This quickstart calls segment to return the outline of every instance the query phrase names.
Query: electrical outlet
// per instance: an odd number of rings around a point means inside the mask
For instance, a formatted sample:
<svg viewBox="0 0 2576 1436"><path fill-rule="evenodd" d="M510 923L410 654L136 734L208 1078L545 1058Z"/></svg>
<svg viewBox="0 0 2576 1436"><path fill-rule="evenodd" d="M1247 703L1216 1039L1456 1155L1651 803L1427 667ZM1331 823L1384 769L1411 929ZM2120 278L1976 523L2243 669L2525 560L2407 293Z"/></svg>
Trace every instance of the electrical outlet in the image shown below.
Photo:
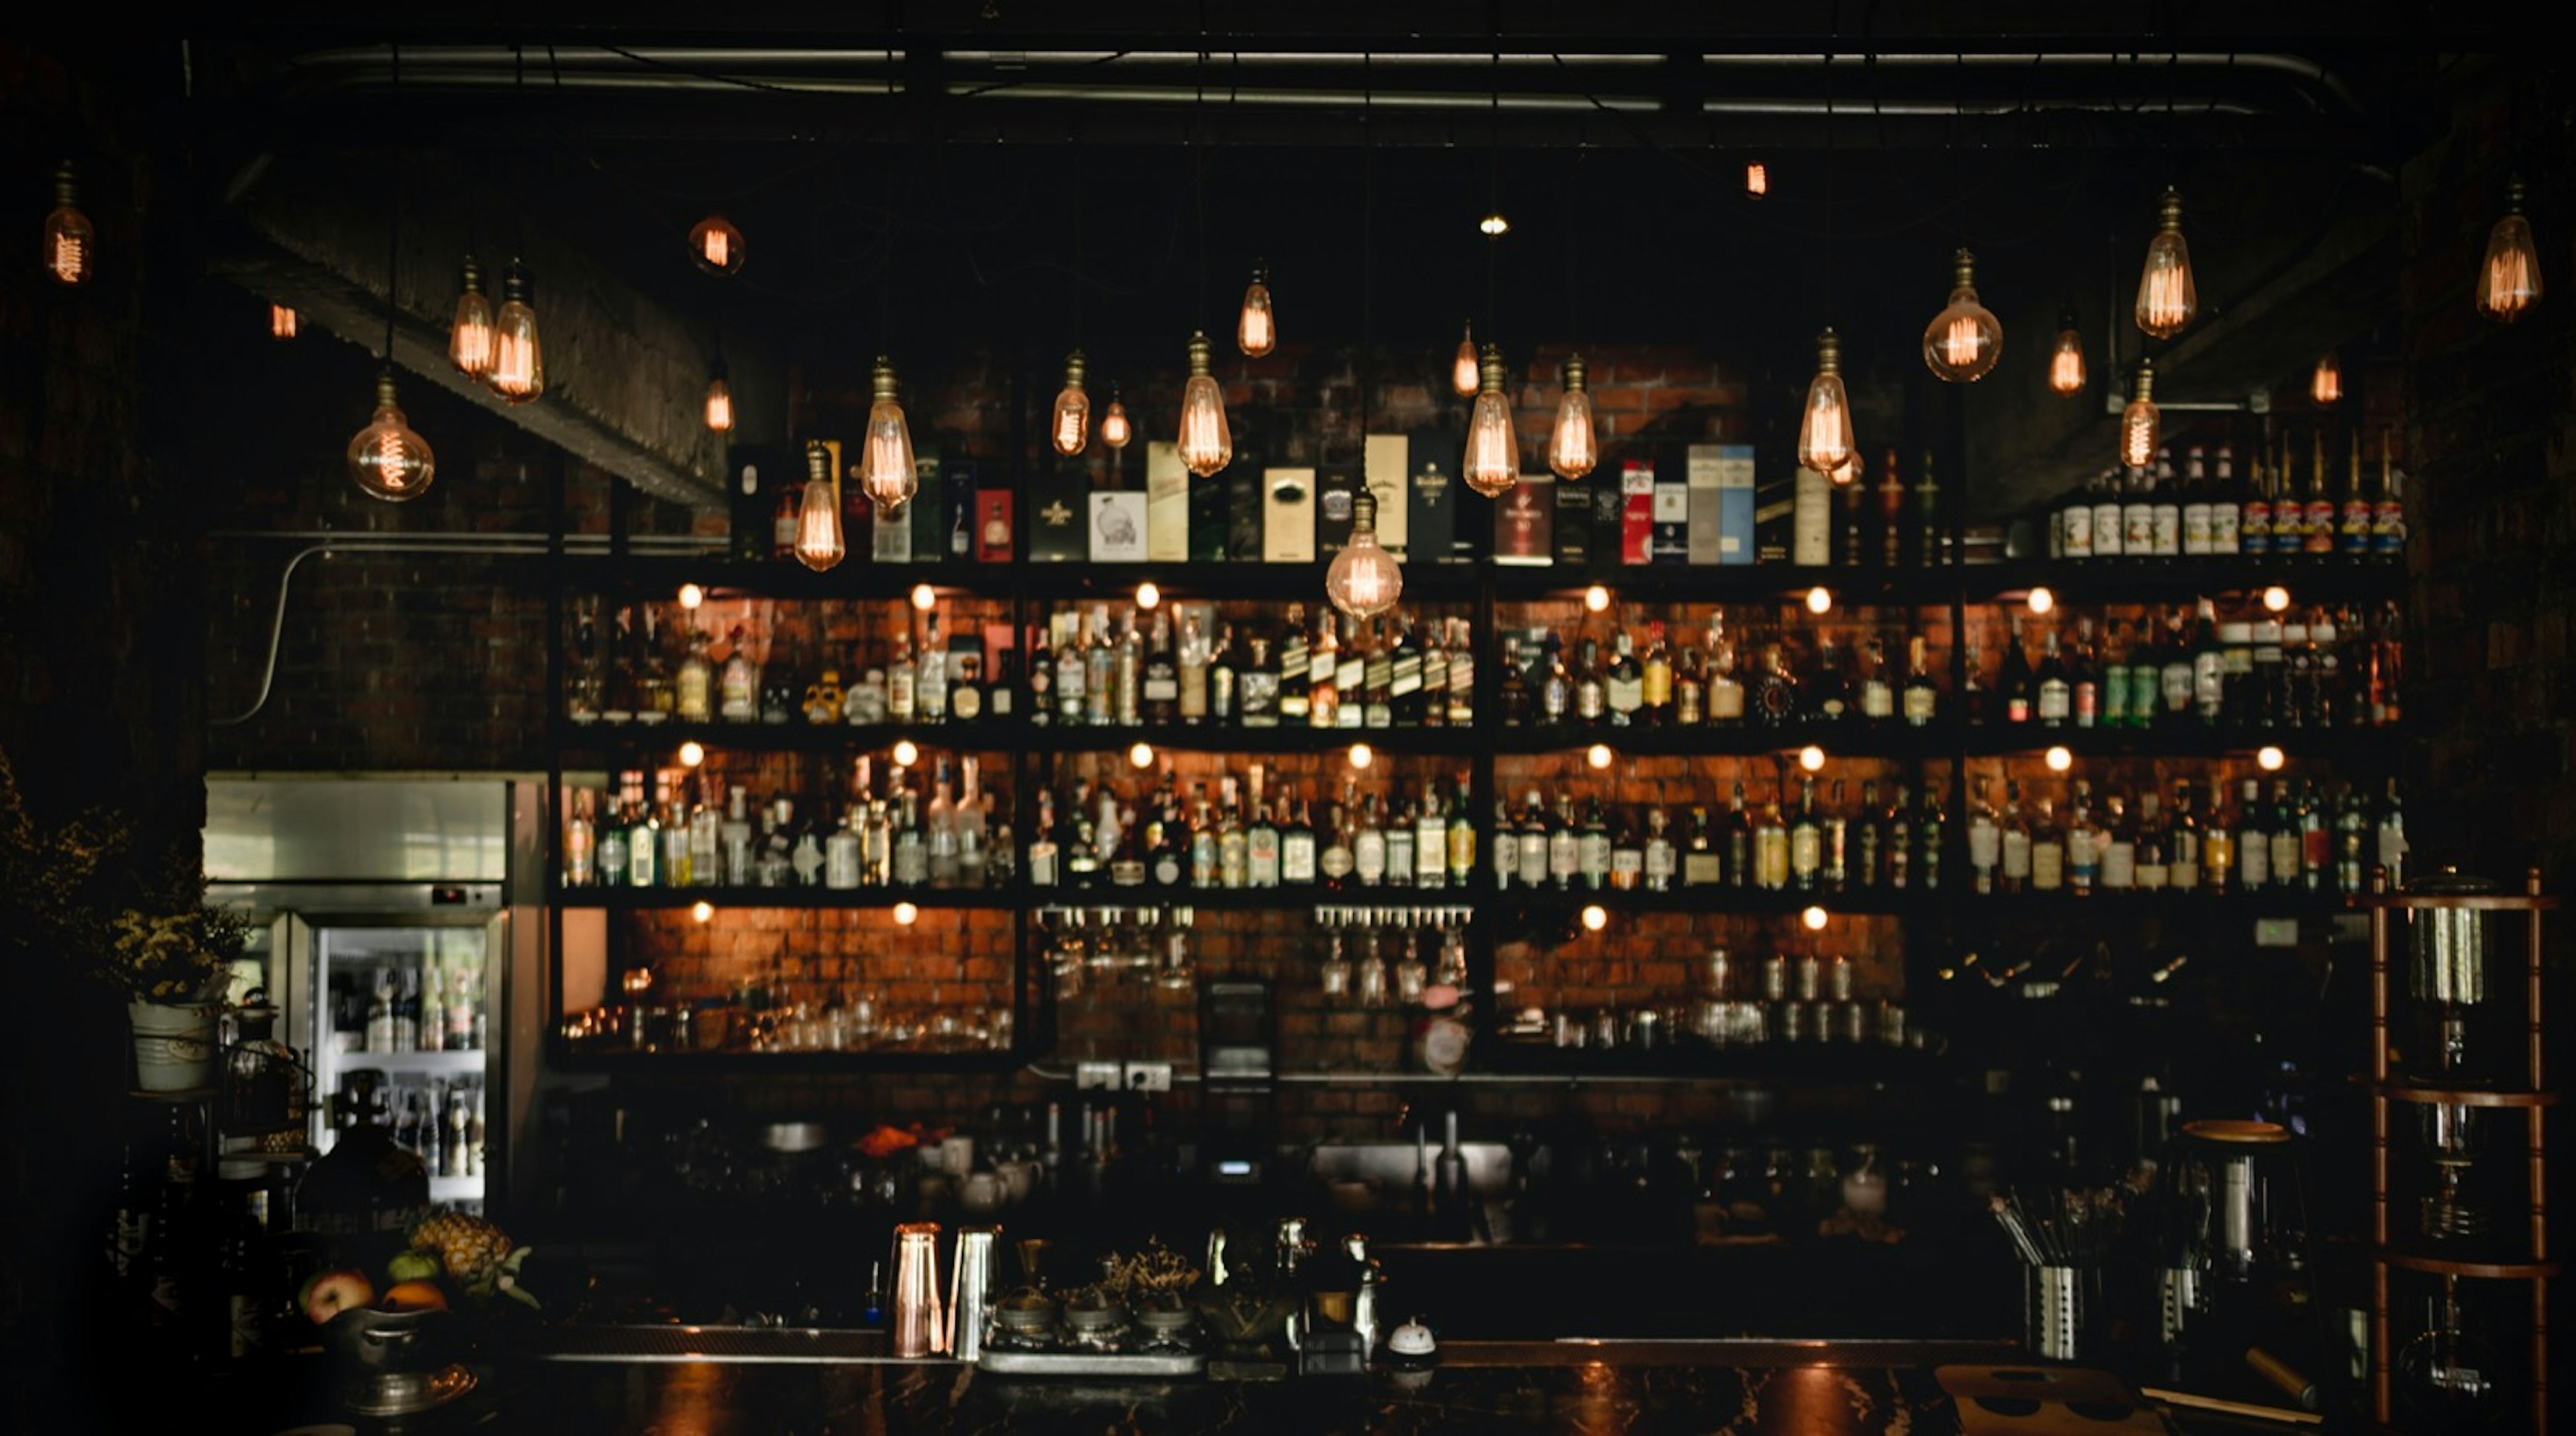
<svg viewBox="0 0 2576 1436"><path fill-rule="evenodd" d="M1169 1062L1130 1061L1125 1066L1126 1089L1134 1091L1165 1092L1171 1089L1172 1067Z"/></svg>
<svg viewBox="0 0 2576 1436"><path fill-rule="evenodd" d="M1120 1063L1105 1061L1082 1061L1076 1065L1076 1084L1078 1090L1115 1089L1120 1085L1121 1073Z"/></svg>

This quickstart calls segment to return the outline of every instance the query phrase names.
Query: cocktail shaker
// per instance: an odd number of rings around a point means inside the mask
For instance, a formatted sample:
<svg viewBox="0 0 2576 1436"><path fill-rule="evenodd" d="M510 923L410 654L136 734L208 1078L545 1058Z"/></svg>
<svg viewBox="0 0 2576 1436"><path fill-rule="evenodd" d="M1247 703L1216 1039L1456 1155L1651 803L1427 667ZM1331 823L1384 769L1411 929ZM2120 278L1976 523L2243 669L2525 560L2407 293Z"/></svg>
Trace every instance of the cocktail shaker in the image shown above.
<svg viewBox="0 0 2576 1436"><path fill-rule="evenodd" d="M893 1354L899 1358L918 1358L945 1349L947 1333L943 1320L938 1280L937 1246L940 1229L936 1222L904 1223L895 1228L894 1264L896 1275L891 1319Z"/></svg>
<svg viewBox="0 0 2576 1436"><path fill-rule="evenodd" d="M974 1361L980 1355L987 1318L993 1301L997 1241L1001 1228L995 1225L961 1227L956 1236L949 1301L946 1349L960 1361Z"/></svg>

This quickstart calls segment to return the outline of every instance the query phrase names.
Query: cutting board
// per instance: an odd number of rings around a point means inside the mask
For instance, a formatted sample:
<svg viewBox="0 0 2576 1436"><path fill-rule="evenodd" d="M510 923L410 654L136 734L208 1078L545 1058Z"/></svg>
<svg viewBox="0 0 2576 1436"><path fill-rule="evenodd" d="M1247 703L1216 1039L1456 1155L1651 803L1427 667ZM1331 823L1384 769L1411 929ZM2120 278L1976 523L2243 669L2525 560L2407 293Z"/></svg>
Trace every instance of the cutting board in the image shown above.
<svg viewBox="0 0 2576 1436"><path fill-rule="evenodd" d="M1935 1369L1940 1387L1954 1399L1964 1436L2172 1436L2166 1419L2110 1372L2081 1368L1953 1365Z"/></svg>

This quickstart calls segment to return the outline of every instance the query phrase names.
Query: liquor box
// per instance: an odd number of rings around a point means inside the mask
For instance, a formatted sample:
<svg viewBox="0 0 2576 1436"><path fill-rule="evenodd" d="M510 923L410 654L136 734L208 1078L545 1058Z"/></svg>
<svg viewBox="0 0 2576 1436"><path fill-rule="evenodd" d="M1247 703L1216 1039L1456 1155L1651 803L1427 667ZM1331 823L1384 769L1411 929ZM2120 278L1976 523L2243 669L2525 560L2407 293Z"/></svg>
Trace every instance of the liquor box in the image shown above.
<svg viewBox="0 0 2576 1436"><path fill-rule="evenodd" d="M1224 558L1234 561L1258 562L1263 554L1264 500L1261 465L1238 454L1234 462L1216 477L1224 484L1227 540Z"/></svg>
<svg viewBox="0 0 2576 1436"><path fill-rule="evenodd" d="M1189 507L1189 533L1188 556L1191 562L1221 562L1227 558L1231 524L1226 475L1207 476L1187 475L1187 500Z"/></svg>
<svg viewBox="0 0 2576 1436"><path fill-rule="evenodd" d="M1445 562L1457 557L1458 515L1461 497L1453 429L1429 429L1404 436L1410 479L1406 505L1408 521L1408 562Z"/></svg>
<svg viewBox="0 0 2576 1436"><path fill-rule="evenodd" d="M1558 565L1580 566L1592 562L1591 541L1595 490L1602 486L1590 477L1570 480L1560 477L1555 484L1555 511L1552 550L1554 560Z"/></svg>
<svg viewBox="0 0 2576 1436"><path fill-rule="evenodd" d="M1655 490L1654 466L1650 460L1633 459L1623 462L1620 484L1622 498L1619 561L1626 565L1645 565L1651 561Z"/></svg>
<svg viewBox="0 0 2576 1436"><path fill-rule="evenodd" d="M1176 442L1155 440L1145 445L1146 558L1156 562L1186 562L1190 555L1189 473L1178 455Z"/></svg>
<svg viewBox="0 0 2576 1436"><path fill-rule="evenodd" d="M988 487L978 490L976 501L979 517L976 533L976 560L985 563L1009 563L1014 556L1013 493L1010 489Z"/></svg>
<svg viewBox="0 0 2576 1436"><path fill-rule="evenodd" d="M1625 508L1625 498L1620 475L1597 467L1584 483L1591 500L1589 523L1591 562L1600 565L1619 563Z"/></svg>
<svg viewBox="0 0 2576 1436"><path fill-rule="evenodd" d="M1094 563L1143 563L1147 557L1148 496L1140 491L1098 491L1090 494L1089 558Z"/></svg>
<svg viewBox="0 0 2576 1436"><path fill-rule="evenodd" d="M1658 565L1678 565L1689 562L1688 526L1689 508L1686 476L1679 459L1658 462L1652 494L1652 515L1651 562Z"/></svg>
<svg viewBox="0 0 2576 1436"><path fill-rule="evenodd" d="M1069 468L1031 480L1029 559L1034 562L1083 562L1089 560L1090 480L1078 469Z"/></svg>
<svg viewBox="0 0 2576 1436"><path fill-rule="evenodd" d="M789 456L782 448L767 445L735 445L728 447L726 465L730 529L729 554L737 561L756 562L770 559L775 543L776 519L783 490L801 480L801 471L790 468Z"/></svg>
<svg viewBox="0 0 2576 1436"><path fill-rule="evenodd" d="M1723 444L1715 446L1718 497L1719 561L1724 564L1753 564L1758 558L1755 451L1751 445Z"/></svg>
<svg viewBox="0 0 2576 1436"><path fill-rule="evenodd" d="M1686 558L1692 565L1713 565L1723 562L1721 461L1719 444L1694 443L1687 447L1685 480L1687 515Z"/></svg>
<svg viewBox="0 0 2576 1436"><path fill-rule="evenodd" d="M916 455L916 494L906 508L910 518L909 562L932 563L943 559L949 524L943 498L944 472L948 462L938 453L925 453Z"/></svg>
<svg viewBox="0 0 2576 1436"><path fill-rule="evenodd" d="M1261 559L1270 563L1309 563L1316 558L1316 525L1314 496L1317 482L1316 470L1308 467L1273 467L1262 470L1263 506Z"/></svg>
<svg viewBox="0 0 2576 1436"><path fill-rule="evenodd" d="M1755 561L1759 563L1788 563L1792 544L1796 486L1795 474L1783 474L1777 478L1758 481L1755 490L1754 526L1755 538Z"/></svg>
<svg viewBox="0 0 2576 1436"><path fill-rule="evenodd" d="M914 559L915 520L923 506L917 498L891 514L879 514L863 492L856 465L842 469L845 539L855 546L858 533L870 534L868 551L872 562L883 564L910 564Z"/></svg>
<svg viewBox="0 0 2576 1436"><path fill-rule="evenodd" d="M971 459L960 458L947 461L942 467L942 528L937 547L922 561L960 563L970 562L974 558L977 505L980 477L978 463Z"/></svg>
<svg viewBox="0 0 2576 1436"><path fill-rule="evenodd" d="M1493 556L1496 563L1520 566L1543 566L1551 563L1553 554L1554 484L1552 475L1523 475L1514 488L1493 502L1495 532Z"/></svg>
<svg viewBox="0 0 2576 1436"><path fill-rule="evenodd" d="M1347 545L1354 521L1354 499L1360 488L1361 478L1358 470L1348 463L1318 466L1315 503L1316 546L1319 556L1330 557Z"/></svg>
<svg viewBox="0 0 2576 1436"><path fill-rule="evenodd" d="M1405 435L1372 435L1364 437L1362 479L1377 501L1376 520L1379 545L1400 557L1411 557L1408 494L1410 443Z"/></svg>

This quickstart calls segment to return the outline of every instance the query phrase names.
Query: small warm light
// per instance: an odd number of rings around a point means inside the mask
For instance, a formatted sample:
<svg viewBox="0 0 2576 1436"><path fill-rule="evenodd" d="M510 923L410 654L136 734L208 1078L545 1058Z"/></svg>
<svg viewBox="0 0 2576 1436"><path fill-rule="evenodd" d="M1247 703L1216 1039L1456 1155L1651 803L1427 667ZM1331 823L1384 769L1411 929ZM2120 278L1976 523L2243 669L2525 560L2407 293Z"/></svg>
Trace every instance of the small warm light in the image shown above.
<svg viewBox="0 0 2576 1436"><path fill-rule="evenodd" d="M1840 343L1835 331L1828 326L1817 340L1817 367L1805 400L1799 425L1797 454L1800 465L1830 478L1854 458L1857 446L1846 389L1839 373Z"/></svg>
<svg viewBox="0 0 2576 1436"><path fill-rule="evenodd" d="M1603 931L1607 927L1608 917L1606 909L1600 904L1588 904L1581 911L1580 920L1585 930L1596 933Z"/></svg>
<svg viewBox="0 0 2576 1436"><path fill-rule="evenodd" d="M1611 766L1615 757L1613 750L1606 744L1596 743L1589 747L1586 754L1587 765L1596 770L1605 770Z"/></svg>
<svg viewBox="0 0 2576 1436"><path fill-rule="evenodd" d="M1135 591L1134 602L1138 608L1150 611L1158 607L1162 597L1158 585L1149 580L1139 583Z"/></svg>
<svg viewBox="0 0 2576 1436"><path fill-rule="evenodd" d="M1758 161L1747 162L1745 169L1745 188L1748 195L1755 199L1765 198L1768 192L1767 165Z"/></svg>
<svg viewBox="0 0 2576 1436"><path fill-rule="evenodd" d="M1067 356L1063 385L1055 401L1049 424L1049 438L1054 451L1067 458L1079 455L1087 445L1090 408L1084 381L1087 367L1084 355L1077 349ZM1123 426L1123 410L1119 416Z"/></svg>
<svg viewBox="0 0 2576 1436"><path fill-rule="evenodd" d="M872 401L866 422L858 474L861 491L879 515L889 517L902 511L918 490L918 478L907 418L899 402L899 389L895 370L888 357L878 355L872 369Z"/></svg>
<svg viewBox="0 0 2576 1436"><path fill-rule="evenodd" d="M1798 763L1802 770L1811 773L1821 771L1827 760L1827 755L1819 745L1809 744L1801 749L1798 756Z"/></svg>
<svg viewBox="0 0 2576 1436"><path fill-rule="evenodd" d="M1520 466L1516 426L1504 387L1506 378L1504 361L1499 347L1488 342L1482 349L1478 363L1478 387L1469 422L1461 476L1472 491L1490 498L1499 498L1518 486Z"/></svg>
<svg viewBox="0 0 2576 1436"><path fill-rule="evenodd" d="M720 365L717 372L711 376L705 391L703 405L703 424L709 431L717 433L730 433L734 427L735 420L733 403L728 382Z"/></svg>
<svg viewBox="0 0 2576 1436"><path fill-rule="evenodd" d="M1356 770L1364 770L1370 767L1374 760L1373 748L1367 742L1353 742L1348 751L1347 760L1350 767Z"/></svg>
<svg viewBox="0 0 2576 1436"><path fill-rule="evenodd" d="M2292 600L2289 592L2284 586L2274 585L2266 588L2261 597L2262 604L2266 610L2275 613L2285 612L2290 606Z"/></svg>
<svg viewBox="0 0 2576 1436"><path fill-rule="evenodd" d="M739 272L745 257L744 237L731 222L720 215L710 214L693 226L687 237L692 260L708 272L730 275Z"/></svg>
<svg viewBox="0 0 2576 1436"><path fill-rule="evenodd" d="M367 494L392 503L417 497L433 482L435 471L434 453L424 438L411 429L398 403L393 373L389 367L378 376L375 408L371 422L351 439L346 451L346 466L353 481Z"/></svg>
<svg viewBox="0 0 2576 1436"><path fill-rule="evenodd" d="M299 318L297 311L291 307L272 303L270 315L270 333L273 340L284 341L295 338L298 330Z"/></svg>
<svg viewBox="0 0 2576 1436"><path fill-rule="evenodd" d="M2045 615L2053 610L2055 604L2054 591L2045 586L2037 586L2030 590L2026 598L2026 605L2030 613L2037 615Z"/></svg>
<svg viewBox="0 0 2576 1436"><path fill-rule="evenodd" d="M1123 449L1133 435L1117 386L1113 384L1110 402L1103 414L1100 426L1100 436L1103 444L1114 452Z"/></svg>
<svg viewBox="0 0 2576 1436"><path fill-rule="evenodd" d="M894 744L890 754L896 765L908 768L917 765L920 754L917 746L911 739L901 739Z"/></svg>
<svg viewBox="0 0 2576 1436"><path fill-rule="evenodd" d="M1277 341L1273 303L1266 285L1266 265L1257 265L1244 294L1238 320L1238 348L1248 357L1262 357L1274 351Z"/></svg>
<svg viewBox="0 0 2576 1436"><path fill-rule="evenodd" d="M1828 913L1820 906L1810 905L1802 910L1800 917L1802 925L1810 931L1822 931L1828 923Z"/></svg>
<svg viewBox="0 0 2576 1436"><path fill-rule="evenodd" d="M2049 386L2057 395L2070 397L2080 394L2086 386L2087 372L2081 336L2072 308L2061 313L2057 338L2052 352L2049 373Z"/></svg>
<svg viewBox="0 0 2576 1436"><path fill-rule="evenodd" d="M46 274L56 282L67 286L87 283L93 271L94 227L79 206L76 168L66 160L55 173L54 189L56 204L44 224L44 265Z"/></svg>
<svg viewBox="0 0 2576 1436"><path fill-rule="evenodd" d="M1211 375L1211 346L1203 331L1193 333L1187 345L1189 373L1184 387L1177 441L1179 456L1190 473L1201 478L1211 477L1231 463L1232 452L1230 429L1220 388Z"/></svg>
<svg viewBox="0 0 2576 1436"><path fill-rule="evenodd" d="M897 925L910 926L915 924L919 916L919 908L909 900L896 903L892 909L892 916Z"/></svg>
<svg viewBox="0 0 2576 1436"><path fill-rule="evenodd" d="M1833 606L1833 597L1829 588L1819 585L1810 589L1805 598L1805 605L1812 614L1822 615L1830 612Z"/></svg>
<svg viewBox="0 0 2576 1436"><path fill-rule="evenodd" d="M1391 609L1402 595L1403 583L1402 567L1393 554L1378 543L1376 535L1376 497L1363 487L1352 499L1352 529L1349 539L1328 565L1325 584L1327 600L1340 612L1356 618L1372 618Z"/></svg>
<svg viewBox="0 0 2576 1436"><path fill-rule="evenodd" d="M1479 352L1473 340L1471 321L1465 328L1462 339L1453 358L1452 381L1453 392L1463 397L1478 393L1481 372Z"/></svg>
<svg viewBox="0 0 2576 1436"><path fill-rule="evenodd" d="M1992 370L2001 356L2003 335L1998 318L1979 301L1973 282L1973 255L1963 247L1954 254L1954 285L1946 305L1928 325L1923 337L1923 352L1928 366L1939 379L1952 383L1974 382Z"/></svg>
<svg viewBox="0 0 2576 1436"><path fill-rule="evenodd" d="M2339 402L2344 392L2338 357L2329 350L2317 360L2311 379L2311 400L2320 407L2329 407Z"/></svg>
<svg viewBox="0 0 2576 1436"><path fill-rule="evenodd" d="M693 582L681 584L677 592L677 601L684 610L694 610L702 606L706 594L701 586Z"/></svg>
<svg viewBox="0 0 2576 1436"><path fill-rule="evenodd" d="M1497 209L1489 212L1480 219L1478 226L1480 232L1488 237L1499 237L1509 232L1510 226L1508 219Z"/></svg>
<svg viewBox="0 0 2576 1436"><path fill-rule="evenodd" d="M1589 612L1597 614L1607 611L1612 601L1611 591L1603 584L1593 584L1586 589L1583 600L1585 609Z"/></svg>
<svg viewBox="0 0 2576 1436"><path fill-rule="evenodd" d="M808 476L798 509L798 525L794 547L796 558L809 569L820 572L836 566L845 556L845 541L840 519L840 501L829 448L819 440L810 440L805 448Z"/></svg>
<svg viewBox="0 0 2576 1436"><path fill-rule="evenodd" d="M2512 324L2542 297L2542 279L2535 239L2523 209L2526 188L2518 175L2509 182L2507 212L2492 228L2481 265L2476 292L2476 307L2483 316L2500 323Z"/></svg>
<svg viewBox="0 0 2576 1436"><path fill-rule="evenodd" d="M2044 758L2045 764L2050 771L2062 773L2071 769L2072 757L2071 751L2063 745L2053 745L2045 751Z"/></svg>
<svg viewBox="0 0 2576 1436"><path fill-rule="evenodd" d="M483 375L484 382L508 404L522 404L540 398L546 386L542 346L534 304L534 276L515 259L503 270L503 301L493 319L490 365Z"/></svg>
<svg viewBox="0 0 2576 1436"><path fill-rule="evenodd" d="M2121 463L2133 469L2144 469L2153 462L2160 443L2160 411L2152 400L2153 376L2151 361L2141 358L2134 394L2123 410L2119 428L2119 454Z"/></svg>
<svg viewBox="0 0 2576 1436"><path fill-rule="evenodd" d="M2258 767L2267 772L2280 770L2285 761L2285 755L2282 749L2276 745L2265 745L2255 754Z"/></svg>
<svg viewBox="0 0 2576 1436"><path fill-rule="evenodd" d="M716 908L710 901L700 900L691 907L691 915L696 922L704 924L712 920Z"/></svg>
<svg viewBox="0 0 2576 1436"><path fill-rule="evenodd" d="M2190 323L2196 312L2196 288L2187 247L2180 231L2181 204L2177 191L2168 186L2161 197L2159 229L2149 246L2134 307L2134 318L2139 328L2152 338L2171 339Z"/></svg>
<svg viewBox="0 0 2576 1436"><path fill-rule="evenodd" d="M935 606L937 598L935 589L926 582L916 584L910 591L909 600L911 605L916 611L928 612Z"/></svg>
<svg viewBox="0 0 2576 1436"><path fill-rule="evenodd" d="M477 262L470 254L463 259L461 289L452 314L449 347L450 360L459 372L478 380L489 374L494 360L494 312L482 290L481 272Z"/></svg>
<svg viewBox="0 0 2576 1436"><path fill-rule="evenodd" d="M1128 759L1132 766L1139 769L1148 769L1154 764L1155 752L1151 745L1141 741L1134 744L1129 751Z"/></svg>
<svg viewBox="0 0 2576 1436"><path fill-rule="evenodd" d="M690 740L680 745L677 755L680 763L685 767L696 768L703 764L705 753L703 746L698 741Z"/></svg>

